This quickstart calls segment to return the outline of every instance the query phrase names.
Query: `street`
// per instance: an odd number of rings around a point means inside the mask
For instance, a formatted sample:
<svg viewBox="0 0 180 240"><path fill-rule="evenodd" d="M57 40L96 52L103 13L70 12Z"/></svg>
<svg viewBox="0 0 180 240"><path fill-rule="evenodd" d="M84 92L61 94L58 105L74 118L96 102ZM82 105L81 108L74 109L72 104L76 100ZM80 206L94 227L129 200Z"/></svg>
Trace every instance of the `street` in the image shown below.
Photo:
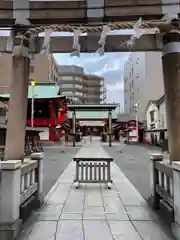
<svg viewBox="0 0 180 240"><path fill-rule="evenodd" d="M44 149L44 156L45 154L44 163L44 187L44 191L45 197L49 191L66 168L72 159L72 158L76 153L79 149L79 148L68 147L65 151L64 153L60 151L63 149L56 147L58 146L52 147L47 147L47 145Z"/></svg>
<svg viewBox="0 0 180 240"><path fill-rule="evenodd" d="M81 185L80 189L76 189L72 186L76 168L75 164L70 161L79 149L71 147L64 148L65 152L62 152L62 147L53 146L45 148L44 173L44 190L46 195L50 189L58 178L59 178L57 187L49 194L43 207L33 213L31 220L25 227L20 238L21 240L30 239L38 239L41 237L45 239L68 239L72 238L77 239L123 239L139 239L171 240L175 239L168 226L165 225L159 217L147 204L138 192L133 186L133 184L146 199L149 194L149 171L148 164L149 160L148 151L152 152L154 149L148 149L142 146L129 145L124 148L124 153L120 153L118 143L111 148L106 145L104 147L114 159L116 164L111 163L111 171L113 178L113 186L111 190L103 187L99 184L93 185L89 183L85 186ZM92 145L90 151L88 146L86 150L90 152L99 150Z"/></svg>
<svg viewBox="0 0 180 240"><path fill-rule="evenodd" d="M121 170L145 199L147 200L150 194L149 173L149 153L156 151L159 149L140 145L125 145L123 153L120 153L118 144L114 144L112 147L104 146L107 152L111 155L118 166ZM53 146L47 146L45 148L44 168L44 192L45 196L66 168L72 159L79 149L79 147L74 147L76 148L70 147L66 148L64 153L60 151L63 149Z"/></svg>
<svg viewBox="0 0 180 240"><path fill-rule="evenodd" d="M117 146L112 146L111 148L107 146L105 148L109 154L113 157L116 163L121 170L145 199L147 200L147 199L150 195L150 186L149 182L150 176L149 161L149 153L151 152L158 151L158 148L154 148L141 145L125 145L123 152L124 153L120 153L120 146L115 145Z"/></svg>

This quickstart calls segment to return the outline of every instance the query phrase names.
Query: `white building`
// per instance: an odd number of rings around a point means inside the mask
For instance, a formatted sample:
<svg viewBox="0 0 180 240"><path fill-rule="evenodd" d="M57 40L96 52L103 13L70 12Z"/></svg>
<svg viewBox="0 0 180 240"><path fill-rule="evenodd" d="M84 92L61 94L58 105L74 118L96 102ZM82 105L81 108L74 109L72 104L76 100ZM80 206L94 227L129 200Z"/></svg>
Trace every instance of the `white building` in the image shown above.
<svg viewBox="0 0 180 240"><path fill-rule="evenodd" d="M167 122L166 111L165 100L165 96L163 95L162 97L157 100L151 100L149 101L145 111L147 127L146 140L149 143L156 143L154 142L160 143L162 140L167 139Z"/></svg>
<svg viewBox="0 0 180 240"><path fill-rule="evenodd" d="M124 109L125 113L130 113L130 114L134 112L134 105L139 102L139 106L138 113L139 121L145 121L145 109L150 99L157 99L164 94L163 76L162 67L161 52L137 52L135 53L131 53L128 60L125 65L124 72Z"/></svg>

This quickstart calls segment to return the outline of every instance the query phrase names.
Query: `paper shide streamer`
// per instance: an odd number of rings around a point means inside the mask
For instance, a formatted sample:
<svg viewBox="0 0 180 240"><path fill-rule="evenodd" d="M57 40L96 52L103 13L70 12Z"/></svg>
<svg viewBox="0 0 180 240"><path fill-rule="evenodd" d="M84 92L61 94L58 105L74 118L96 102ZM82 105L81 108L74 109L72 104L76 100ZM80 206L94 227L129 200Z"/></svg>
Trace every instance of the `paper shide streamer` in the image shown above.
<svg viewBox="0 0 180 240"><path fill-rule="evenodd" d="M74 31L73 46L74 47L72 47L74 51L71 53L71 56L75 56L80 57L80 49L79 38L82 32L81 33L80 29L75 29Z"/></svg>
<svg viewBox="0 0 180 240"><path fill-rule="evenodd" d="M132 48L134 45L137 39L138 39L145 33L144 29L142 29L140 28L142 24L142 18L140 18L135 24L133 28L134 32L134 33L131 37L127 42L121 44L121 47L127 46L129 49L133 49Z"/></svg>
<svg viewBox="0 0 180 240"><path fill-rule="evenodd" d="M44 41L42 49L40 53L41 54L45 54L49 56L50 52L50 40L52 32L53 32L52 29L45 29Z"/></svg>
<svg viewBox="0 0 180 240"><path fill-rule="evenodd" d="M101 47L98 49L97 49L96 53L100 54L99 55L99 56L103 56L104 54L105 47L105 43L107 36L108 32L110 32L110 30L111 30L109 26L103 26L103 30L101 34L100 41L99 39L98 43Z"/></svg>

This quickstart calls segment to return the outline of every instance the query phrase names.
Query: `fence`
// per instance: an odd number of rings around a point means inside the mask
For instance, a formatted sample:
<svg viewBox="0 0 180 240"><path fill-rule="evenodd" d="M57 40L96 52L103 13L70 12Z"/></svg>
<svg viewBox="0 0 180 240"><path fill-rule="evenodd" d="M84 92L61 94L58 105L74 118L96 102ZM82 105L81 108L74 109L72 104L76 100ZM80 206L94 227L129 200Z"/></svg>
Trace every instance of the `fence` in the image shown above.
<svg viewBox="0 0 180 240"><path fill-rule="evenodd" d="M16 160L2 161L1 164L2 168L1 172L0 193L0 239L17 239L19 231L21 227L21 222L24 222L29 216L32 211L43 203L43 161L44 153L35 153L29 158L25 159L23 164L21 160Z"/></svg>
<svg viewBox="0 0 180 240"><path fill-rule="evenodd" d="M21 173L20 192L20 218L24 221L30 214L32 210L32 209L36 207L36 203L38 187L38 182L39 178L38 177L39 169L39 165L37 160L32 160L27 163L24 163L21 168Z"/></svg>
<svg viewBox="0 0 180 240"><path fill-rule="evenodd" d="M166 162L163 162L163 156L164 155L161 154L157 155L151 155L152 166L152 170L151 168L153 178L152 179L152 193L151 202L153 206L154 209L156 209L166 222L170 224L174 221L174 206L173 185L173 170L172 165Z"/></svg>
<svg viewBox="0 0 180 240"><path fill-rule="evenodd" d="M76 181L79 182L92 182L96 183L111 182L110 173L110 162L88 162L78 161L76 164Z"/></svg>

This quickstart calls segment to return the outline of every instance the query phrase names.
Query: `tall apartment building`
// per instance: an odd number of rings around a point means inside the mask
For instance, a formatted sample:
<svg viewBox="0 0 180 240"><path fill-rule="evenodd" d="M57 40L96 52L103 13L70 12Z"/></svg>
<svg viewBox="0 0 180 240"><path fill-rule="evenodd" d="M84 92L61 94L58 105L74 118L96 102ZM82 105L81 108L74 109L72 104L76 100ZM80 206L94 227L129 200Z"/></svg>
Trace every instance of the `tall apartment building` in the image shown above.
<svg viewBox="0 0 180 240"><path fill-rule="evenodd" d="M53 55L48 56L40 54L34 56L35 57L30 67L30 78L37 82L41 82L45 83L49 82L53 82L60 86L61 93L73 100L73 101L81 103L85 103L98 104L104 102L106 97L106 93L104 85L104 78L94 75L88 75L84 73L84 69L81 67L73 65L67 66L69 65L58 65ZM12 77L12 71L10 71L12 63L12 56L9 54L2 54L0 57L0 94L8 93Z"/></svg>
<svg viewBox="0 0 180 240"><path fill-rule="evenodd" d="M63 65L59 66L59 73L58 84L60 87L62 95L63 94L69 97L73 102L84 103L95 104L99 104L105 101L105 96L106 98L105 91L104 82L104 78L99 76L86 74L84 73L84 69L81 67L73 65L67 66L68 65L62 66Z"/></svg>
<svg viewBox="0 0 180 240"><path fill-rule="evenodd" d="M163 74L162 70L162 66L161 53L159 52L137 52L135 53L131 53L128 60L125 65L124 70L124 109L125 113L134 114L135 109L134 107L136 103L140 103L139 104L138 116L140 121L145 121L145 109L150 99L151 100L155 100L160 98L164 93Z"/></svg>
<svg viewBox="0 0 180 240"><path fill-rule="evenodd" d="M58 80L58 65L55 60L53 56L54 55L49 56L38 54L39 55L35 55L35 57L30 67L30 79L34 79L37 82L45 82L43 83L50 82L57 82ZM0 94L7 93L9 92L9 87L11 82L12 76L11 66L12 64L12 58L11 54L5 54L3 53L0 57Z"/></svg>

